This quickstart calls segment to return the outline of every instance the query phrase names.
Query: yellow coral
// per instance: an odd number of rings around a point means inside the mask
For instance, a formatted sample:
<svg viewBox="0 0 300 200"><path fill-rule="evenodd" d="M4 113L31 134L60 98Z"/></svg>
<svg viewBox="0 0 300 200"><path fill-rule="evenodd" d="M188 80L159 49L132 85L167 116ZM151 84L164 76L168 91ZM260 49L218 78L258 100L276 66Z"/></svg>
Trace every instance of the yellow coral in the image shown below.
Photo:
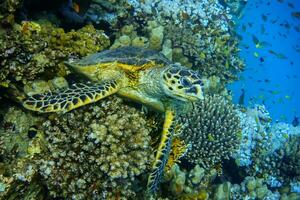
<svg viewBox="0 0 300 200"><path fill-rule="evenodd" d="M41 26L39 24L32 21L23 21L21 25L21 31L22 33L27 35L30 36L34 33L39 33L41 30Z"/></svg>

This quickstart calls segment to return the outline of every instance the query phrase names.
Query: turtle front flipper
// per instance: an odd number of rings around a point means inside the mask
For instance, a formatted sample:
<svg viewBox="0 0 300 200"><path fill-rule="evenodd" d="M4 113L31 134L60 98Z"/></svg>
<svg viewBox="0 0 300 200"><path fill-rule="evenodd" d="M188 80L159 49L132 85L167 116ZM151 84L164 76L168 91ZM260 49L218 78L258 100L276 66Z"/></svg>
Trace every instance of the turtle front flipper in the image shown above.
<svg viewBox="0 0 300 200"><path fill-rule="evenodd" d="M80 83L72 85L70 88L64 90L58 91L54 93L50 92L42 94L37 94L30 96L24 101L23 106L27 109L44 113L49 112L62 112L64 113L84 105L95 102L117 92L119 87L117 81L113 80L108 81L96 84L86 84Z"/></svg>
<svg viewBox="0 0 300 200"><path fill-rule="evenodd" d="M165 166L167 162L171 147L172 141L172 137L175 130L176 125L175 122L175 112L172 110L168 109L167 111L166 109L165 119L162 132L160 143L158 147L158 148L155 159L152 169L152 171L148 179L148 186L147 184L148 193L152 193L155 192L162 176Z"/></svg>

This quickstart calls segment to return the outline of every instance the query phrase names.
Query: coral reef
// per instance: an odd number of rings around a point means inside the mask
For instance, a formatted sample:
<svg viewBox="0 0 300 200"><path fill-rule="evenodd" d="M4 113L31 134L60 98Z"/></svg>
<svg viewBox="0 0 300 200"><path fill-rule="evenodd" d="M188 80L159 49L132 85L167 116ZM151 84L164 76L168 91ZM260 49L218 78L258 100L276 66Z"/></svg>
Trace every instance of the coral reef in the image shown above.
<svg viewBox="0 0 300 200"><path fill-rule="evenodd" d="M266 184L269 189L275 190L282 190L286 187L289 192L293 190L293 184L298 182L300 178L299 173L299 151L300 131L299 127L294 127L290 124L278 123L271 124L270 116L268 112L263 106L255 105L255 107L242 112L243 111L237 111L241 122L242 132L242 141L237 152L235 152L232 156L235 160L238 166L243 166L248 175L254 177L261 177L262 181ZM289 196L289 195L281 191L282 195Z"/></svg>
<svg viewBox="0 0 300 200"><path fill-rule="evenodd" d="M275 200L280 198L280 196L279 192L273 192L269 190L265 182L261 179L253 177L246 177L244 181L239 185L236 184L232 186L231 191L232 199L244 199L246 198L262 200L265 199Z"/></svg>
<svg viewBox="0 0 300 200"><path fill-rule="evenodd" d="M197 165L193 168L189 170L182 170L177 163L171 169L166 178L165 181L168 181L163 188L168 191L170 199L199 199L203 200L208 199L211 195L209 188L217 176L217 172L215 169L211 169L207 170Z"/></svg>
<svg viewBox="0 0 300 200"><path fill-rule="evenodd" d="M194 106L194 111L182 117L182 123L187 124L187 128L183 131L182 138L191 145L191 150L187 152L187 159L192 163L199 164L202 166L207 168L212 167L225 158L229 158L233 152L237 149L240 141L240 134L239 121L234 109L233 105L222 97L217 95L207 96L201 101Z"/></svg>
<svg viewBox="0 0 300 200"><path fill-rule="evenodd" d="M150 139L150 133L151 129L148 125L144 115L134 108L122 104L121 99L116 97L104 100L97 106L90 106L80 109L74 111L58 117L51 117L42 125L46 138L48 151L47 156L43 155L37 162L38 170L50 191L51 196L58 197L82 199L93 199L102 198L104 199L134 197L137 191L141 190L141 182L139 187L135 187L138 182L137 176L145 172L152 162Z"/></svg>
<svg viewBox="0 0 300 200"><path fill-rule="evenodd" d="M45 199L45 196L81 199L94 199L105 198L112 199L142 198L145 190L146 174L153 160L152 149L150 145L151 131L156 129L150 127L150 122L145 115L138 110L123 103L121 99L116 97L112 97L102 101L98 106L87 106L61 116L53 115L45 116L46 119L34 117L15 108L10 108L4 117L0 135L0 190L0 198L15 196L20 199L27 198L31 195L35 199ZM13 194L17 191L22 191L21 193ZM38 127L32 129L32 125Z"/></svg>
<svg viewBox="0 0 300 200"><path fill-rule="evenodd" d="M128 2L134 7L134 16L139 19L138 23L133 26L139 29L139 36L145 37L151 40L154 31L158 34L157 46L149 45L156 49L161 50L163 44L168 41L172 55L167 58L173 58L173 60L187 66L192 66L203 75L208 77L212 76L216 76L220 77L222 83L226 83L236 79L235 73L243 69L243 63L239 57L238 41L234 37L232 31L233 22L232 17L229 13L230 9L226 9L217 0L209 1L202 1L200 2L191 0L187 1L183 4L178 0L174 1L166 0L161 1L141 2L134 0ZM150 21L155 21L156 26L149 25ZM149 23L140 23L142 20ZM142 26L139 24L147 24Z"/></svg>
<svg viewBox="0 0 300 200"><path fill-rule="evenodd" d="M94 29L93 25L88 25L77 31L64 32L62 28L57 28L47 22L37 23L29 21L25 21L21 25L15 24L12 30L9 29L0 35L0 42L2 47L0 51L1 66L0 73L0 82L20 82L24 84L37 78L42 79L42 78L47 79L52 78L56 75L63 76L67 73L63 63L67 59L71 57L75 58L84 56L88 54L96 52L105 48L109 45L109 41L107 37L102 31Z"/></svg>
<svg viewBox="0 0 300 200"><path fill-rule="evenodd" d="M15 19L14 13L15 13L17 9L21 7L22 3L22 0L3 0L1 1L0 2L0 27L4 25L4 26L8 25L12 25L14 23Z"/></svg>
<svg viewBox="0 0 300 200"><path fill-rule="evenodd" d="M42 198L35 198L40 195L42 185L33 183L33 179L35 179L36 167L32 162L34 155L42 152L43 146L43 134L36 129L43 119L40 117L34 116L29 113L26 113L15 107L9 107L4 114L0 129L0 166L0 199L12 198L19 199L31 198L36 199L44 199Z"/></svg>
<svg viewBox="0 0 300 200"><path fill-rule="evenodd" d="M93 0L90 5L85 14L85 18L89 21L91 21L95 24L99 24L104 23L109 24L110 28L115 29L122 20L126 19L130 15L130 11L132 8L127 2L127 0L117 0L119 1L111 0Z"/></svg>

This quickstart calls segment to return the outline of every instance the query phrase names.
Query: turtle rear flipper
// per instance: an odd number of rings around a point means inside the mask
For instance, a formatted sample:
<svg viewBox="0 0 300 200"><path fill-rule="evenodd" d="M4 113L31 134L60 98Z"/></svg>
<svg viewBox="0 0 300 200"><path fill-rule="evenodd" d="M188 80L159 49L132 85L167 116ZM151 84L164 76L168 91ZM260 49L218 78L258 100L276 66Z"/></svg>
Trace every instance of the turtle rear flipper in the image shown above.
<svg viewBox="0 0 300 200"><path fill-rule="evenodd" d="M84 105L95 102L117 92L119 87L117 81L113 80L108 81L97 84L85 84L81 83L72 85L70 88L53 93L52 92L41 94L37 94L30 96L24 101L23 106L27 109L44 113L49 112L62 112L64 113Z"/></svg>
<svg viewBox="0 0 300 200"><path fill-rule="evenodd" d="M152 170L148 178L148 182L147 187L148 194L154 193L157 189L158 185L160 182L166 164L170 153L172 142L172 137L175 131L175 125L176 127L175 118L175 112L171 109L167 109L166 112L165 117L160 144L159 144Z"/></svg>

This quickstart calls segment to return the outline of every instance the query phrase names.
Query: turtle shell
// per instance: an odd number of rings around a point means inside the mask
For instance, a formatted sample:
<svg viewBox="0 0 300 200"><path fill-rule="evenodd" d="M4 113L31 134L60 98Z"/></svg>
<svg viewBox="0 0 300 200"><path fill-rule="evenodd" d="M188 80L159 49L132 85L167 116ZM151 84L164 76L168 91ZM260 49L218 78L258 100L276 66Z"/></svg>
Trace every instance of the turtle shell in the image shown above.
<svg viewBox="0 0 300 200"><path fill-rule="evenodd" d="M97 64L104 63L116 62L124 64L136 66L140 66L149 62L153 61L158 64L161 64L166 65L171 63L171 61L162 54L157 51L141 48L127 46L129 47L122 47L117 49L109 50L102 51L80 59L79 60L75 60L72 62L67 64L75 65L80 66L88 66Z"/></svg>

